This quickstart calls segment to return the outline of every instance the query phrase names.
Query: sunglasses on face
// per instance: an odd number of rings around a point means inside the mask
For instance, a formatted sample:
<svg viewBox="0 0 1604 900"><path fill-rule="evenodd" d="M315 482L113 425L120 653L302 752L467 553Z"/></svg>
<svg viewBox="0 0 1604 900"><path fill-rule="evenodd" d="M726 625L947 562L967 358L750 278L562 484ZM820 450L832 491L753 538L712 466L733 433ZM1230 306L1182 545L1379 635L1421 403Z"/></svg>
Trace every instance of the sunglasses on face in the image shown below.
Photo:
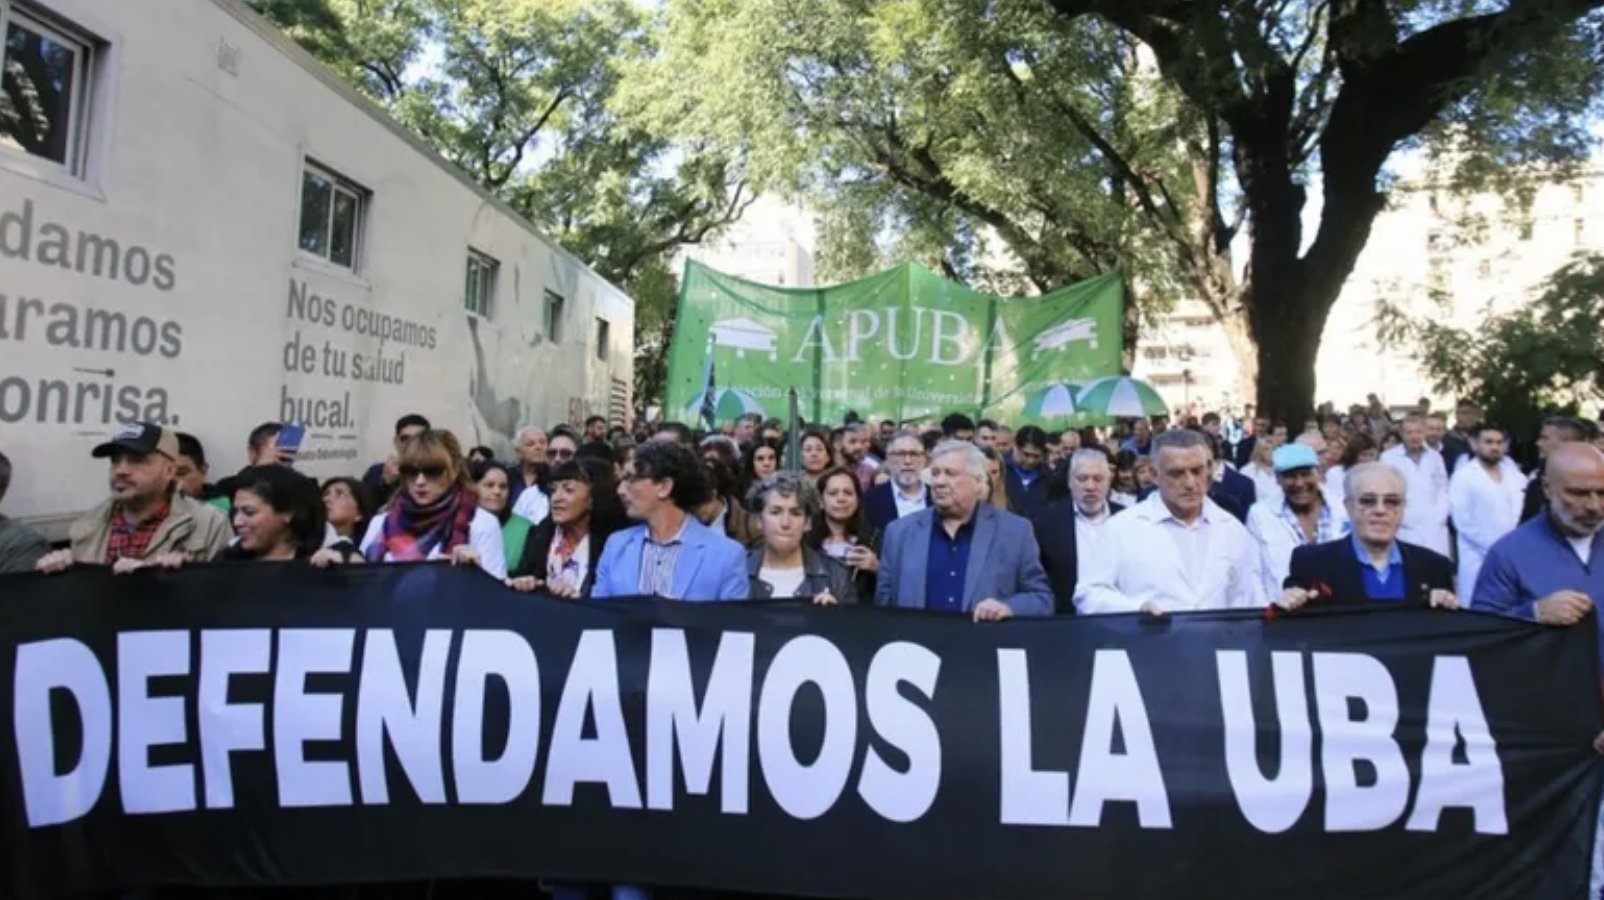
<svg viewBox="0 0 1604 900"><path fill-rule="evenodd" d="M574 458L577 451L565 449L555 449L549 451L548 455L557 460L566 460Z"/></svg>
<svg viewBox="0 0 1604 900"><path fill-rule="evenodd" d="M429 480L436 480L442 478L447 470L445 466L437 465L426 465L424 466L403 466L398 470L403 479L408 480L416 479L420 474Z"/></svg>
<svg viewBox="0 0 1604 900"><path fill-rule="evenodd" d="M1360 508L1371 509L1381 506L1388 510L1396 510L1402 507L1404 501L1401 496L1395 495L1376 496L1372 495L1362 495L1355 500Z"/></svg>

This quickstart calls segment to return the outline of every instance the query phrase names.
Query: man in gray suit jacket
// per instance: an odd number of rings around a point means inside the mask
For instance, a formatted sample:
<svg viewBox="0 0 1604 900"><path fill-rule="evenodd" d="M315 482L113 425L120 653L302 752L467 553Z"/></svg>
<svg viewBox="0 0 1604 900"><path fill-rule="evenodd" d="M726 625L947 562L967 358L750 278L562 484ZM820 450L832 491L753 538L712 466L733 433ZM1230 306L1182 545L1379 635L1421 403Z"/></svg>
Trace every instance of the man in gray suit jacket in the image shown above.
<svg viewBox="0 0 1604 900"><path fill-rule="evenodd" d="M975 621L998 621L1015 616L1047 616L1053 613L1053 598L1030 522L981 501L988 495L986 458L971 443L948 440L937 447L930 458L932 508L893 521L884 537L875 600L877 605L972 615Z"/></svg>

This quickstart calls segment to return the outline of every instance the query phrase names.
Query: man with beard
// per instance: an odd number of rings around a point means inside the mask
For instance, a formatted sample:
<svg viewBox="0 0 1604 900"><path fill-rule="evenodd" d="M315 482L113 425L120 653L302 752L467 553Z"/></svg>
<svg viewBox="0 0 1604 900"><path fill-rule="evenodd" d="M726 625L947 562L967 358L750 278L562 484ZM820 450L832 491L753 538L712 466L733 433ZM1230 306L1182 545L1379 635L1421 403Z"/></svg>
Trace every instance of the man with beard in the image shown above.
<svg viewBox="0 0 1604 900"><path fill-rule="evenodd" d="M107 565L119 572L133 571L169 554L181 554L189 561L209 561L228 546L232 533L224 514L177 491L175 461L180 452L175 432L152 423L133 423L123 428L113 439L92 449L93 458L109 460L110 499L74 522L70 530L70 548L47 554L35 564L39 572L60 572L76 564Z"/></svg>
<svg viewBox="0 0 1604 900"><path fill-rule="evenodd" d="M1323 494L1320 460L1313 448L1301 443L1295 443L1277 448L1272 455L1272 464L1282 497L1272 501L1261 501L1252 505L1246 526L1260 547L1260 575L1267 597L1278 596L1289 573L1291 559L1296 548L1325 543L1346 535L1351 526L1343 509L1328 502Z"/></svg>
<svg viewBox="0 0 1604 900"><path fill-rule="evenodd" d="M1103 449L1085 449L1074 452L1066 466L1069 496L1043 507L1032 520L1034 532L1041 549L1043 566L1053 587L1055 610L1058 614L1072 614L1074 610L1073 598L1079 579L1080 559L1092 558L1103 552L1102 544L1111 516L1125 508L1108 501L1113 475L1111 462Z"/></svg>
<svg viewBox="0 0 1604 900"><path fill-rule="evenodd" d="M1515 616L1549 625L1570 626L1582 621L1604 595L1604 565L1593 565L1595 559L1604 560L1604 453L1584 442L1557 443L1549 448L1543 477L1549 501L1545 514L1528 521L1493 544L1484 561L1472 597L1471 609ZM1597 897L1604 886L1604 827L1600 827L1595 841L1589 897ZM1604 616L1595 616L1600 656L1604 659ZM1604 734L1593 745L1604 750Z"/></svg>
<svg viewBox="0 0 1604 900"><path fill-rule="evenodd" d="M1505 456L1505 435L1500 428L1485 423L1475 426L1472 433L1473 458L1463 461L1450 478L1450 514L1457 533L1458 563L1458 584L1467 592L1474 588L1485 555L1495 542L1513 530L1520 522L1525 483L1519 468Z"/></svg>
<svg viewBox="0 0 1604 900"><path fill-rule="evenodd" d="M898 519L921 511L930 505L929 490L922 479L927 457L924 442L917 432L906 430L897 435L889 444L886 466L891 475L890 480L875 486L866 493L864 499L865 513L874 531L883 535L890 524Z"/></svg>

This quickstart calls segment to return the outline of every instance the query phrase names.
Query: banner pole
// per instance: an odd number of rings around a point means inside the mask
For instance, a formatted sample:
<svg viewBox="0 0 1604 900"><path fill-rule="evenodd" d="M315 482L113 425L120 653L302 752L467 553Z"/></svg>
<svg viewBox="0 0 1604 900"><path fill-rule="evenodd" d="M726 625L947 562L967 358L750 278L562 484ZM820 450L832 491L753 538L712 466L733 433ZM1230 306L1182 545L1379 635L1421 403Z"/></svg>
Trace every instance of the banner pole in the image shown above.
<svg viewBox="0 0 1604 900"><path fill-rule="evenodd" d="M800 471L801 425L799 419L799 398L797 390L793 387L788 390L789 420L789 431L785 456L786 463L785 467L787 472L795 474Z"/></svg>

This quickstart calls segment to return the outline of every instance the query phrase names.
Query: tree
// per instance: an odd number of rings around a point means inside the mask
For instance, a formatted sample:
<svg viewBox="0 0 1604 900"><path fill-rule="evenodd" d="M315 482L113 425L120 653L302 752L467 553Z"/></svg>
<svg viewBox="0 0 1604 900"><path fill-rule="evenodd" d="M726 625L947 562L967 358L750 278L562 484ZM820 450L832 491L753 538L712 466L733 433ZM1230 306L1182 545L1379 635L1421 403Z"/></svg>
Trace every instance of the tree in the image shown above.
<svg viewBox="0 0 1604 900"><path fill-rule="evenodd" d="M655 54L653 20L630 0L254 0L252 5L426 140L444 156L638 301L637 320L659 321L663 299L674 292L665 261L680 246L699 243L738 218L752 198L739 162L709 147L675 143L626 119L615 110L615 98L630 69ZM660 354L636 359L636 403L651 403L665 378Z"/></svg>
<svg viewBox="0 0 1604 900"><path fill-rule="evenodd" d="M1535 436L1543 416L1553 411L1576 412L1581 404L1594 404L1604 398L1604 334L1597 323L1604 320L1604 254L1581 258L1552 275L1532 304L1485 320L1472 330L1444 324L1429 315L1411 315L1392 305L1381 309L1381 333L1386 342L1407 348L1433 380L1436 389L1479 402L1489 420L1508 428L1520 439Z"/></svg>
<svg viewBox="0 0 1604 900"><path fill-rule="evenodd" d="M1245 374L1256 381L1260 409L1289 421L1301 421L1314 406L1314 363L1327 317L1385 202L1388 159L1399 149L1452 146L1463 182L1486 181L1519 162L1573 163L1587 151L1586 125L1604 86L1604 0L1045 0L1007 4L971 0L670 0L670 31L657 84L659 121L748 150L766 178L824 193L868 179L935 201L1001 236L1035 282L1055 284L1121 264L1160 297L1182 292L1201 299L1221 322ZM1319 224L1306 239L1302 220L1312 187L1322 194ZM1247 245L1245 266L1232 257L1239 236Z"/></svg>

